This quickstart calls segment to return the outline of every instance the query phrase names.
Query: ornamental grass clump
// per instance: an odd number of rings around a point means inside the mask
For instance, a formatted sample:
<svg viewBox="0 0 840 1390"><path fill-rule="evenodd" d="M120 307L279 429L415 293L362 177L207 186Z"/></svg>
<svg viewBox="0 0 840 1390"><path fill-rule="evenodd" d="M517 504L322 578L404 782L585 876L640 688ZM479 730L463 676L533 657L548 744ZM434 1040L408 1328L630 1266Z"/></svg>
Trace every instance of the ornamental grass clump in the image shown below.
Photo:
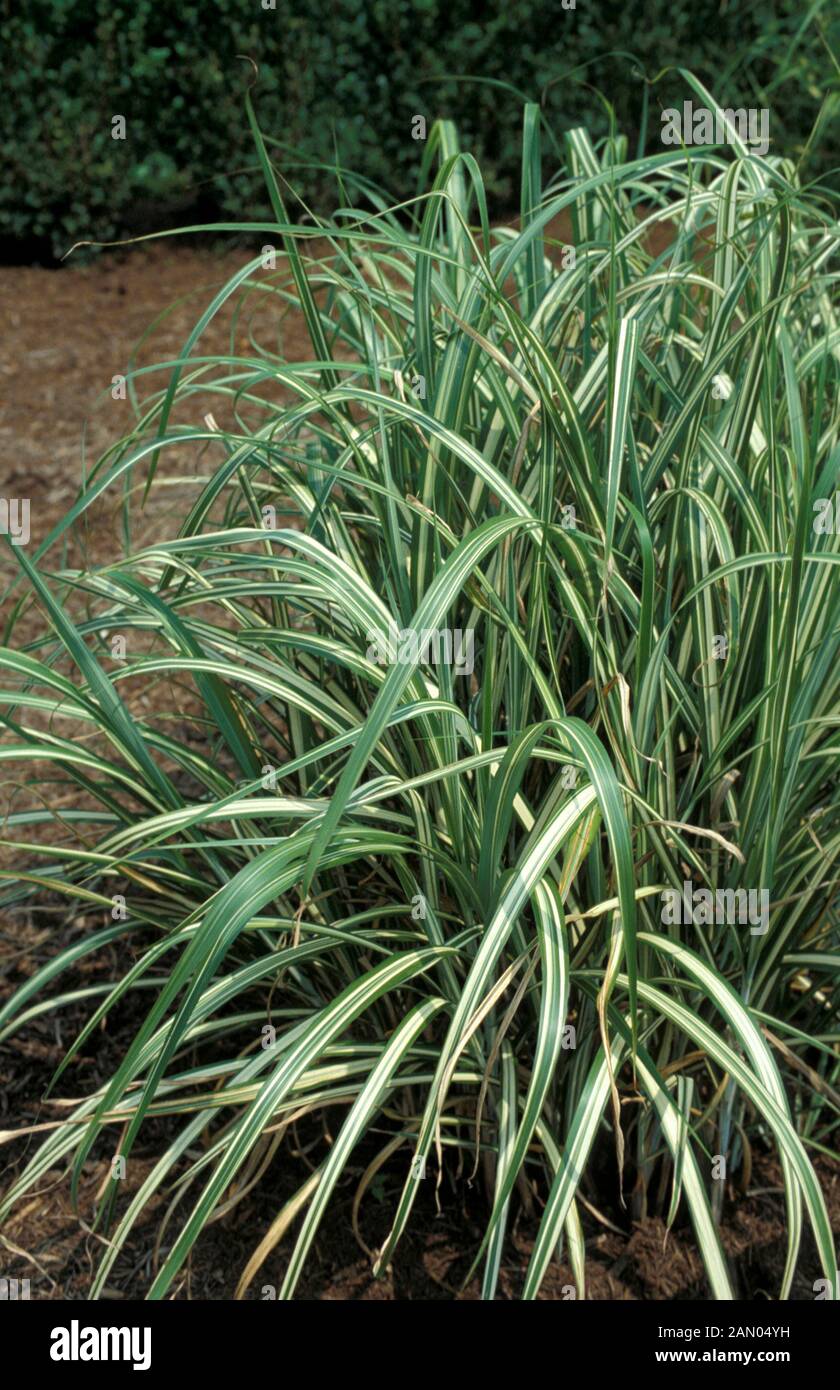
<svg viewBox="0 0 840 1390"><path fill-rule="evenodd" d="M8 813L4 834L23 872L4 878L9 911L61 895L72 912L102 915L17 991L0 1013L9 1046L45 1013L80 1007L71 971L83 957L119 948L124 972L83 992L88 1018L53 1079L51 1097L65 1095L69 1065L102 1022L131 1017L133 1031L105 1084L59 1112L5 1196L4 1212L65 1169L77 1197L82 1173L101 1169L95 1298L151 1207L161 1228L149 1298L177 1294L194 1242L288 1157L285 1140L304 1119L321 1127L293 1197L264 1216L264 1237L236 1278L244 1296L269 1261L290 1299L335 1190L354 1173L362 1227L372 1175L385 1174L392 1227L374 1257L378 1274L396 1259L424 1181L442 1200L478 1168L486 1185L483 1235L467 1249L486 1299L495 1296L506 1237L524 1193L539 1220L521 1294L533 1300L559 1247L585 1297L584 1222L604 1206L631 1215L691 1220L710 1298L736 1296L719 1231L726 1182L761 1152L778 1156L786 1210L785 1299L798 1269L835 1287L834 1239L814 1160L833 1152L838 1112L838 538L825 522L840 463L837 209L778 154L758 155L740 141L633 156L619 134L596 147L582 128L557 145L533 105L523 110L521 215L505 227L490 224L480 169L445 120L429 131L417 199L395 208L380 189L341 173L341 205L328 220L295 209L248 103L272 214L228 229L256 235L262 249L211 299L177 360L131 377L137 425L90 470L74 507L39 548L9 547L18 565L2 652L4 763L49 768L38 803ZM297 361L252 330L249 351L207 355L201 332L234 299L305 323L311 346ZM120 498L126 545L116 562L66 569L59 542L100 498ZM150 494L189 495L173 538L133 541L133 515ZM132 1158L154 1133L154 1160L132 1185ZM685 73L694 100L717 112L714 97Z"/></svg>

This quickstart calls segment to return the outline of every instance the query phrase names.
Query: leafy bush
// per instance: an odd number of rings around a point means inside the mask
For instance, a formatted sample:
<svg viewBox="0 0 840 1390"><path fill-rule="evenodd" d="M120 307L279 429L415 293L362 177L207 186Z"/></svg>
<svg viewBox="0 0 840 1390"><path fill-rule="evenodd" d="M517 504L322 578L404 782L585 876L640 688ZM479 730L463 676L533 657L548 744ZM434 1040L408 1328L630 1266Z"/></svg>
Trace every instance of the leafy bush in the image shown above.
<svg viewBox="0 0 840 1390"><path fill-rule="evenodd" d="M463 143L481 158L487 190L505 207L518 198L518 153L513 133L522 99L544 100L558 128L586 125L597 135L608 132L607 112L593 85L607 92L633 142L645 138L647 101L656 113L678 82L673 74L646 91L638 72L649 80L690 55L693 68L715 82L724 105L773 105L774 133L789 155L801 154L824 98L836 115L836 79L823 42L831 6L818 0L804 19L796 0L765 0L748 8L653 0L640 12L618 0L567 10L513 0L477 6L465 0L345 4L333 8L325 28L323 6L311 0L279 0L272 11L255 0L91 0L83 5L67 0L8 1L0 10L0 50L9 56L0 126L8 175L0 192L0 220L7 236L49 242L58 257L77 239L109 239L128 230L157 230L194 205L202 216L240 216L259 196L259 176L240 116L246 54L260 65L261 118L267 131L285 146L286 172L307 201L320 200L332 185L320 166L340 161L403 198L415 193L421 148L410 135L412 115L455 120ZM840 161L836 133L832 145L822 141L823 165ZM126 117L125 140L111 138L113 116Z"/></svg>
<svg viewBox="0 0 840 1390"><path fill-rule="evenodd" d="M166 1191L165 1248L149 1296L166 1296L209 1220L251 1190L295 1116L323 1121L310 1175L272 1222L240 1281L241 1293L299 1217L280 1296L291 1297L329 1198L363 1137L381 1164L399 1165L392 1232L377 1258L383 1270L408 1225L422 1174L485 1155L490 1176L481 1259L484 1297L492 1298L519 1177L545 1202L523 1293L533 1299L562 1239L582 1297L587 1281L580 1204L600 1201L592 1155L602 1143L647 1211L690 1215L713 1297L733 1296L717 1227L723 1191L712 1170L720 1154L737 1173L756 1149L780 1154L789 1222L782 1298L789 1295L807 1223L832 1290L836 1264L829 1218L811 1158L830 1149L837 1122L837 879L838 537L814 532L815 505L836 487L840 445L837 384L836 211L801 189L789 161L695 148L632 158L623 140L596 145L582 128L568 134L565 164L543 187L539 110L524 109L520 222L491 230L480 171L445 122L431 132L429 186L406 214L364 204L310 228L291 221L254 116L250 116L273 215L241 227L278 247L250 261L203 314L164 390L137 402L137 429L94 468L76 505L34 556L13 550L47 629L0 651L6 677L4 761L53 764L39 803L9 812L7 837L21 856L29 834L35 869L5 892L6 906L36 906L45 889L108 921L57 955L0 1012L5 1039L79 999L67 971L116 942L133 947L134 963L102 995L56 1079L103 1020L140 1006L142 1023L110 1078L52 1128L5 1198L4 1212L57 1167L128 1162L152 1116L168 1116L168 1137L128 1198L112 1176L97 1217L111 1232L91 1292L99 1294L137 1219ZM176 539L136 547L106 567L47 569L51 548L107 491L158 487L169 461L194 494ZM288 361L254 332L249 356L201 354L201 329L232 296L302 312L312 343L305 360ZM765 917L715 922L671 912L689 881L699 891L768 893ZM472 634L471 674L405 640L426 631ZM713 108L712 95L686 74L693 98ZM20 602L9 616L10 637L30 614ZM554 234L570 216L574 254ZM113 660L112 634L126 635L125 660Z"/></svg>

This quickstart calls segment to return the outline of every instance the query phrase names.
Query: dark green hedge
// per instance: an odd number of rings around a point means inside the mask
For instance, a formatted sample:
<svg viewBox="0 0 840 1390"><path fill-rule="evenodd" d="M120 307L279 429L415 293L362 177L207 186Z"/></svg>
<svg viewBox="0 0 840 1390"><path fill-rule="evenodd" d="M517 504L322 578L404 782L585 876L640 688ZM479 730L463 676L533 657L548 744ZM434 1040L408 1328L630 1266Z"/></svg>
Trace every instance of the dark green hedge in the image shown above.
<svg viewBox="0 0 840 1390"><path fill-rule="evenodd" d="M799 32L810 7L799 0L761 0L753 5L672 0L576 0L575 10L563 10L561 1L373 0L275 0L164 0L0 0L0 49L4 70L0 120L5 171L0 188L1 234L32 246L40 240L59 255L78 237L107 238L193 215L251 217L264 207L241 99L249 68L236 55L250 55L260 66L256 108L265 131L298 151L283 164L288 176L307 199L335 201L323 172L294 166L295 161L341 161L400 195L411 194L422 148L409 134L413 114L453 116L465 141L480 154L499 206L515 198L520 113L518 96L487 83L464 82L463 74L508 83L534 100L552 83L544 102L558 129L585 121L596 131L606 129L603 107L588 83L606 93L631 137L639 135L643 89L631 53L650 79L672 64L693 67L728 104L771 105L774 148L801 152L825 91L836 78L819 30L828 38L832 0ZM656 138L659 106L684 95L675 73L650 90ZM126 140L112 139L112 118L126 118ZM563 77L576 65L587 65L577 81ZM823 139L820 168L833 154Z"/></svg>

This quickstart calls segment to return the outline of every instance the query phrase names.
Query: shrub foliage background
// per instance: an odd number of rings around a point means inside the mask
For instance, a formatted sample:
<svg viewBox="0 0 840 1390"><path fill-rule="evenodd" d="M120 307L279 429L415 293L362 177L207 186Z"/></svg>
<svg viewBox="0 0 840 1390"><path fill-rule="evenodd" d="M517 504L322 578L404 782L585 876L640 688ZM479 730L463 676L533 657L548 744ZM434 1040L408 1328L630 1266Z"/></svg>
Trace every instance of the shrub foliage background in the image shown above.
<svg viewBox="0 0 840 1390"><path fill-rule="evenodd" d="M569 10L518 0L416 0L412 3L345 0L325 14L321 0L277 0L276 10L264 10L258 0L24 0L1 0L0 29L4 95L0 126L7 175L0 188L2 235L26 246L37 241L60 257L77 238L108 239L128 230L159 227L193 204L205 215L240 215L258 199L259 176L241 119L242 92L249 74L236 55L250 55L260 66L260 116L268 135L287 144L310 168L284 166L305 198L318 198L327 182L318 164L336 159L403 198L416 191L422 148L409 135L412 114L455 120L464 146L480 156L489 197L508 207L518 198L518 153L515 135L521 101L542 98L556 130L586 124L595 138L606 131L607 115L594 87L607 92L633 145L647 134L637 70L650 79L690 54L693 71L712 80L724 104L773 105L773 136L791 157L800 154L826 95L834 109L837 74L820 35L828 29L831 6L819 0L804 11L798 0L766 0L749 6L653 0L641 7L610 0ZM680 87L674 73L651 90L654 119ZM118 113L127 118L127 140L111 139L111 118ZM837 137L821 144L823 166L839 161ZM558 79L580 65L580 82Z"/></svg>

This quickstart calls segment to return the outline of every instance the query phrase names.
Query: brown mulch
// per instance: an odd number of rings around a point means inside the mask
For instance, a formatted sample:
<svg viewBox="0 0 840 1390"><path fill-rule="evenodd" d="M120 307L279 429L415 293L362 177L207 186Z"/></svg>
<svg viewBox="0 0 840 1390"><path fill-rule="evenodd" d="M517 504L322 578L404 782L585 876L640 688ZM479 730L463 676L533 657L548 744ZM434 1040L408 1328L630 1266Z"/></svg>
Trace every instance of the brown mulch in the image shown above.
<svg viewBox="0 0 840 1390"><path fill-rule="evenodd" d="M3 460L0 495L31 499L31 547L40 543L75 500L82 479L103 452L132 428L134 419L131 401L112 398L112 377L127 374L137 349L136 365L147 366L178 357L195 322L220 287L252 258L252 251L240 250L213 254L173 242L153 242L104 253L95 263L50 270L38 267L0 266L0 325L4 347L0 365L0 456ZM85 536L88 557L103 562L120 554L116 493L103 510L92 512ZM307 352L307 335L299 317L254 312L254 329L272 334L268 341L292 360ZM171 532L174 492L163 487L152 493L144 515L146 533L156 539ZM230 342L232 305L212 320L193 352L203 355L226 351ZM141 398L167 385L166 372L140 378L136 385ZM248 320L243 320L234 334L235 349L253 358L247 336ZM72 549L69 563L79 562L79 551ZM169 305L171 310L150 328Z"/></svg>

